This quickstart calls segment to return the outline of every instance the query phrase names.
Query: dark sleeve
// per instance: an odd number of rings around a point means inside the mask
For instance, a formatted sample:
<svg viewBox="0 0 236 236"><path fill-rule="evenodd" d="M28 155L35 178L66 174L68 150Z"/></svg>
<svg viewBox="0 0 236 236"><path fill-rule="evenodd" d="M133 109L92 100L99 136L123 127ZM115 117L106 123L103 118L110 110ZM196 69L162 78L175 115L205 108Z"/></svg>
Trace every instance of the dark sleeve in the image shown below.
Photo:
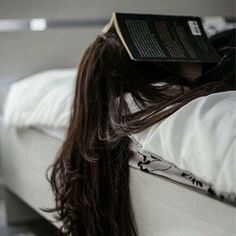
<svg viewBox="0 0 236 236"><path fill-rule="evenodd" d="M210 38L211 43L218 53L221 59L219 63L217 64L204 64L203 67L202 77L199 80L212 82L213 81L222 81L227 83L232 86L233 89L236 89L236 29L232 29L217 34Z"/></svg>

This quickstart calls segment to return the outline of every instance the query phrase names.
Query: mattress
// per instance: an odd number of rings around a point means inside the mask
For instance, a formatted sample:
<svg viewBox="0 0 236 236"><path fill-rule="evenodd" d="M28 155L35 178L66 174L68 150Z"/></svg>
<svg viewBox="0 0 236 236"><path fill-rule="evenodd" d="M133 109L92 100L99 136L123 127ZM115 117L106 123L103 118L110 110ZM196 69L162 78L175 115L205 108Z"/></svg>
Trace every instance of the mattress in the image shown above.
<svg viewBox="0 0 236 236"><path fill-rule="evenodd" d="M206 196L185 186L167 178L143 172L139 169L130 166L130 188L132 207L135 220L138 230L139 236L150 236L163 235L167 236L176 235L188 235L235 235L236 231L235 227L236 217L236 208ZM51 215L40 210L42 208L53 207L53 196L49 185L46 179L46 170L53 162L62 142L57 138L50 136L45 131L33 129L24 129L6 128L0 121L1 129L1 148L1 152L4 180L7 187L20 198L44 217L51 221L53 219Z"/></svg>
<svg viewBox="0 0 236 236"><path fill-rule="evenodd" d="M49 208L54 206L54 198L49 184L46 178L46 170L53 162L61 145L61 141L44 134L33 129L24 129L6 128L3 124L2 120L0 118L0 136L1 166L4 183L7 187L10 190L31 207L48 220L52 221L52 215L48 214L41 210L43 208Z"/></svg>
<svg viewBox="0 0 236 236"><path fill-rule="evenodd" d="M214 186L199 178L193 174L187 171L180 169L175 165L154 154L147 151L143 151L139 146L132 142L130 147L134 153L129 161L129 166L137 169L144 172L155 175L159 176L164 177L175 182L191 188L195 191L197 191L203 194L216 199L224 202L231 205L236 206L236 194L219 191L215 190ZM56 128L58 129L53 128L37 127L31 127L36 131L44 134L52 138L52 139L56 139L62 141L65 139L66 133L66 128Z"/></svg>
<svg viewBox="0 0 236 236"><path fill-rule="evenodd" d="M160 176L152 175L131 167L130 170L130 189L132 208L133 208L135 221L138 229L138 236L198 236L202 235L207 236L231 236L236 235L236 208L215 200L191 189Z"/></svg>
<svg viewBox="0 0 236 236"><path fill-rule="evenodd" d="M215 186L196 176L190 172L179 168L174 164L165 160L153 153L147 152L149 151L144 151L140 148L134 143L132 143L131 148L134 152L134 154L129 161L129 165L140 170L153 175L164 177L177 183L182 185L187 186L200 193L224 202L231 205L235 207L236 205L236 193L231 193L215 190Z"/></svg>

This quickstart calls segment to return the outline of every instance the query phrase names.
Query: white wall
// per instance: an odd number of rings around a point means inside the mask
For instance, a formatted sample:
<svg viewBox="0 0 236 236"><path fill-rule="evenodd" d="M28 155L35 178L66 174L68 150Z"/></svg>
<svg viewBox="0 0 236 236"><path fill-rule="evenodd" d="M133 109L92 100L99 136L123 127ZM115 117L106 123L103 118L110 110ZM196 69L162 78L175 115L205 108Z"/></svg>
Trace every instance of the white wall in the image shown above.
<svg viewBox="0 0 236 236"><path fill-rule="evenodd" d="M233 16L235 13L235 0L112 0L18 0L0 0L0 19L24 19L35 18L58 19L99 19L110 18L112 11L153 13L160 14L172 14L195 15L203 16L204 15L214 15ZM84 28L64 29L56 29L39 32L0 32L0 90L2 85L7 82L14 81L35 72L51 68L73 66L77 65L84 50L93 39L101 31L101 26L97 26L88 29ZM0 101L2 92L0 91Z"/></svg>
<svg viewBox="0 0 236 236"><path fill-rule="evenodd" d="M141 12L161 14L159 13L172 14L205 15L216 15L231 16L235 15L235 0L0 0L0 18L30 18L35 17L58 18L74 18L95 17L93 18L102 17L109 17L112 11Z"/></svg>

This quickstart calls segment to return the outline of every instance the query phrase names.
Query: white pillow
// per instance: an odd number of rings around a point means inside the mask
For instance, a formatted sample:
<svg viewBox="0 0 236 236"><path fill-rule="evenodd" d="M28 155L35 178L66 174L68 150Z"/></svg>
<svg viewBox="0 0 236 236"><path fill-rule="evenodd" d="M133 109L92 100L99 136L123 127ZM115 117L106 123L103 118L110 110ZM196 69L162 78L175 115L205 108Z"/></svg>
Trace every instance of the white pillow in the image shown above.
<svg viewBox="0 0 236 236"><path fill-rule="evenodd" d="M22 127L20 128L33 126L57 128L68 127L68 124L71 111L71 107L73 98L77 71L76 68L70 68L68 69L56 69L43 72L30 76L11 85L4 107L4 121L7 126Z"/></svg>

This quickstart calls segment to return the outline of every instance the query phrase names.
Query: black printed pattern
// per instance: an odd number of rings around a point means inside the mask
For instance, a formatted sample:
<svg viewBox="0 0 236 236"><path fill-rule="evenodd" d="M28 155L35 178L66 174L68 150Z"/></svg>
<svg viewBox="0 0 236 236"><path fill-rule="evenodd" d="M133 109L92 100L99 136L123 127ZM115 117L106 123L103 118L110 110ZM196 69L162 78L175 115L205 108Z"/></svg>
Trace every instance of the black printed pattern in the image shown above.
<svg viewBox="0 0 236 236"><path fill-rule="evenodd" d="M200 190L204 193L219 200L235 205L236 205L236 194L232 193L217 192L212 185L198 178L194 175L186 171L182 170L177 167L172 163L166 161L154 154L140 149L142 151L137 151L130 161L130 165L143 171L147 173L166 177L177 182L194 188Z"/></svg>

